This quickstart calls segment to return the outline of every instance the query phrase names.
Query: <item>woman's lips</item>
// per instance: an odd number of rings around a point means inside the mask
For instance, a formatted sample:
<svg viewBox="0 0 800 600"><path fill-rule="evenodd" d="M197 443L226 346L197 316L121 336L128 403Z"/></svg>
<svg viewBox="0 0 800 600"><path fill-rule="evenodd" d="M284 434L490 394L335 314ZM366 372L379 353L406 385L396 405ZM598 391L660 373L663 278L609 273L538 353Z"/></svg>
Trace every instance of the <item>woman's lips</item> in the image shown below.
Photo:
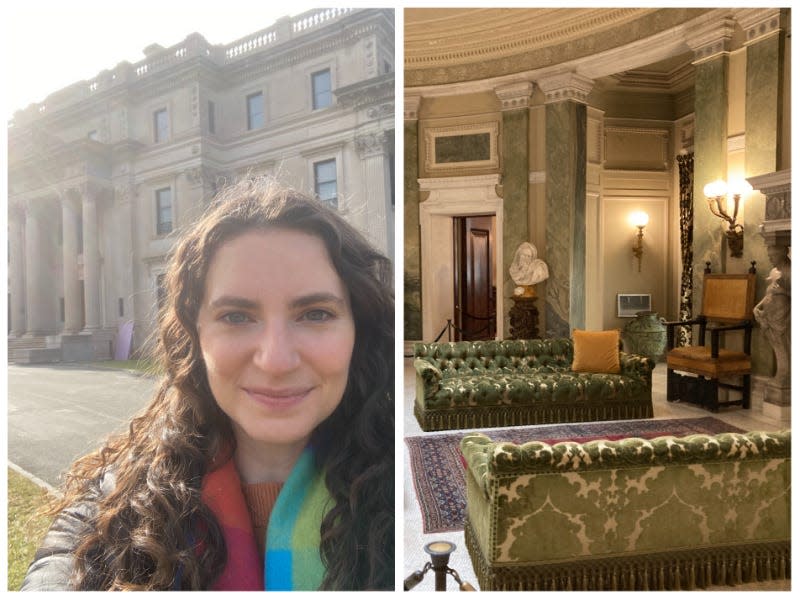
<svg viewBox="0 0 800 600"><path fill-rule="evenodd" d="M258 403L270 408L279 409L283 409L293 407L303 401L313 388L269 389L242 388L249 397Z"/></svg>

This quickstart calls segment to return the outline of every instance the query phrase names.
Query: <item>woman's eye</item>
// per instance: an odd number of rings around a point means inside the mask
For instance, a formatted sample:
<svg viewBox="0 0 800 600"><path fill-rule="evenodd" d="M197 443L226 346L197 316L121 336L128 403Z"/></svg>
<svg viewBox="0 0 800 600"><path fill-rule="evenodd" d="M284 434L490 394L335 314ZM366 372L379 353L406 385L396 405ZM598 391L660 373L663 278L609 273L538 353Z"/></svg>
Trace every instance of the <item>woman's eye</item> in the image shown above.
<svg viewBox="0 0 800 600"><path fill-rule="evenodd" d="M249 317L243 313L239 312L232 312L226 314L222 316L222 320L230 324L235 325L247 323L249 321Z"/></svg>
<svg viewBox="0 0 800 600"><path fill-rule="evenodd" d="M306 320L316 322L325 321L333 317L332 313L326 310L320 309L315 309L306 312L302 317Z"/></svg>

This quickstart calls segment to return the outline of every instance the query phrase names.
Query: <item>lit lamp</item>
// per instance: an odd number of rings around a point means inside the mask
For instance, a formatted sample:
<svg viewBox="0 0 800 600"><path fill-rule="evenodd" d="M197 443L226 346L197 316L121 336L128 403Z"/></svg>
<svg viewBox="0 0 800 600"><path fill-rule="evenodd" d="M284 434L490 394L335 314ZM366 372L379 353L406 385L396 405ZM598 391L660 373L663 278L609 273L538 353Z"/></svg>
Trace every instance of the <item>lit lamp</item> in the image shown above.
<svg viewBox="0 0 800 600"><path fill-rule="evenodd" d="M636 211L630 215L630 221L634 226L638 228L638 233L636 237L636 245L632 246L632 251L638 262L638 271L641 272L641 261L643 253L643 230L649 221L649 215L642 211Z"/></svg>
<svg viewBox="0 0 800 600"><path fill-rule="evenodd" d="M707 199L710 211L716 216L728 223L728 228L725 232L731 257L742 257L743 251L743 225L736 223L740 201L742 196L752 190L752 186L745 180L734 182L729 186L722 180L717 180L704 186L703 192ZM728 197L732 198L733 204L732 217L728 210L729 206Z"/></svg>

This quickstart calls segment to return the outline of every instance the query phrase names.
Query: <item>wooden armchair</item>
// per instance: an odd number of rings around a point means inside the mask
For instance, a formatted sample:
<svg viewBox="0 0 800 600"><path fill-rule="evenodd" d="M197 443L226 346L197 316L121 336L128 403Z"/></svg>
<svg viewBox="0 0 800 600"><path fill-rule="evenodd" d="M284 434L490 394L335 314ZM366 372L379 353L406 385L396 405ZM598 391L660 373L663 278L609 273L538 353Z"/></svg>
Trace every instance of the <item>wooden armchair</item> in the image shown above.
<svg viewBox="0 0 800 600"><path fill-rule="evenodd" d="M750 383L751 361L750 351L756 278L754 261L747 274L711 274L709 262L705 271L701 314L691 320L667 322L667 400L671 402L681 400L698 403L715 412L722 406L740 404L746 409L750 407ZM675 327L699 325L698 345L675 347ZM732 350L719 347L724 341L724 332L741 329L744 333L742 350ZM727 388L741 391L741 398L719 403L719 388ZM706 345L707 332L710 334L710 346ZM676 371L694 374L685 376Z"/></svg>

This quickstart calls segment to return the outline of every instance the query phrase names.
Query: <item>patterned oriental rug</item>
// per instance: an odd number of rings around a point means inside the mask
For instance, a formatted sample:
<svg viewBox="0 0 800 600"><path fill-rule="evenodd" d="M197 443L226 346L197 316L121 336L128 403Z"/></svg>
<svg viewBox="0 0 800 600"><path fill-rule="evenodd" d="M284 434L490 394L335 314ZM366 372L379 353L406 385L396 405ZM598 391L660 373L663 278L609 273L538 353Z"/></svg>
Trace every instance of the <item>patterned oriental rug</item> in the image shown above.
<svg viewBox="0 0 800 600"><path fill-rule="evenodd" d="M461 530L466 517L465 474L459 444L466 431L459 431L454 433L405 437L409 450L413 483L422 514L423 533L432 533ZM579 442L601 439L617 440L628 437L639 437L649 439L666 435L685 436L693 433L712 434L727 432L742 432L742 430L713 417L692 418L694 419L634 420L581 423L479 430L494 440L521 443L536 440L550 444L569 440Z"/></svg>

